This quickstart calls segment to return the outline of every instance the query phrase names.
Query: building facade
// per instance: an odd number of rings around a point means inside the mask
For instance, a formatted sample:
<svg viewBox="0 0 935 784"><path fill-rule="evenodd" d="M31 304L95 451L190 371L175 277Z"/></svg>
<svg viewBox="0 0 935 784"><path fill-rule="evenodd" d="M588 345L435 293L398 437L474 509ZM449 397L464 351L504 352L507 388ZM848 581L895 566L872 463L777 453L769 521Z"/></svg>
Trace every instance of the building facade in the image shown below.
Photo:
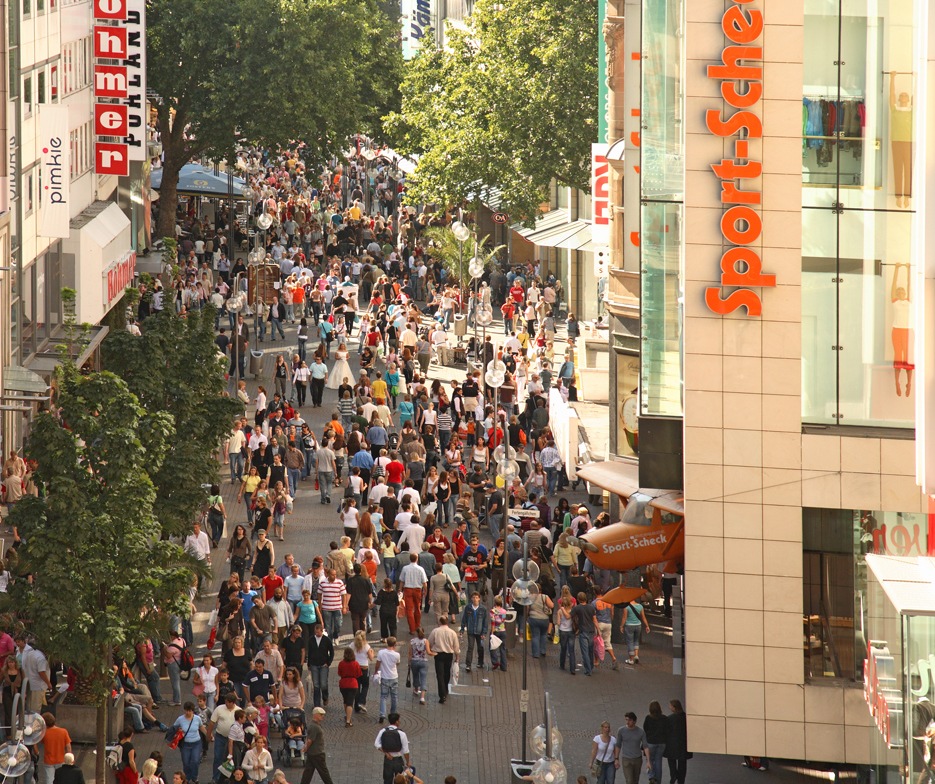
<svg viewBox="0 0 935 784"><path fill-rule="evenodd" d="M145 13L143 0L21 0L3 7L8 76L2 83L9 92L2 102L3 179L6 184L0 204L0 252L6 261L0 274L0 304L11 316L0 340L3 380L3 450L21 445L43 383L48 384L58 362L68 302L62 298L63 288L75 290L74 319L90 326L88 342L74 358L81 364L92 359L107 330L101 324L130 281L141 234L131 235L131 221L117 203L119 183L130 183L129 159L135 161L138 193L148 164L145 92Z"/></svg>
<svg viewBox="0 0 935 784"><path fill-rule="evenodd" d="M608 3L604 37L614 82L603 110L612 109L608 156L616 172L611 281L612 400L637 395L638 425L617 406L611 413L612 450L618 459L639 459L640 486L684 490L685 526L685 673L690 748L694 750L890 767L887 776L908 774L909 744L889 745L868 705L863 678L873 630L867 556L925 557L935 551L931 448L935 247L930 236L934 153L930 128L935 95L930 47L934 20L924 0L614 0ZM894 675L908 707L919 689L918 642ZM634 364L632 308L639 295L639 362Z"/></svg>

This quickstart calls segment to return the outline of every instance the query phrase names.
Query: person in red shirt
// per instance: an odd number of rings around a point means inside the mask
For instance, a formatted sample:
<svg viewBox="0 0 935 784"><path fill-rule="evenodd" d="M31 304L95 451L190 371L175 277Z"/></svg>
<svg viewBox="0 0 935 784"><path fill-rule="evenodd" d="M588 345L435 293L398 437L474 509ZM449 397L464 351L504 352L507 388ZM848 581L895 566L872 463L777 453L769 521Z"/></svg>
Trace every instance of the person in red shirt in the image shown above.
<svg viewBox="0 0 935 784"><path fill-rule="evenodd" d="M513 300L517 305L522 304L525 298L525 293L523 288L517 284L513 284L515 285L510 289L510 294Z"/></svg>
<svg viewBox="0 0 935 784"><path fill-rule="evenodd" d="M429 545L429 551L435 558L438 564L444 564L444 555L451 550L451 544L443 534L440 527L435 527L433 534L424 541Z"/></svg>
<svg viewBox="0 0 935 784"><path fill-rule="evenodd" d="M467 522L463 520L458 523L457 527L452 536L452 545L456 558L460 559L468 548L467 533Z"/></svg>
<svg viewBox="0 0 935 784"><path fill-rule="evenodd" d="M399 459L398 453L394 452L390 463L386 465L387 484L393 487L398 494L402 488L403 477L405 472L405 465Z"/></svg>
<svg viewBox="0 0 935 784"><path fill-rule="evenodd" d="M276 565L271 565L267 576L262 579L263 597L267 602L274 597L276 588L284 586L284 581L277 573Z"/></svg>
<svg viewBox="0 0 935 784"><path fill-rule="evenodd" d="M56 770L64 764L66 753L72 753L71 739L67 730L61 727L57 727L55 718L50 712L46 712L41 715L46 724L46 732L42 741L44 752L41 768L40 781L44 784L52 784Z"/></svg>

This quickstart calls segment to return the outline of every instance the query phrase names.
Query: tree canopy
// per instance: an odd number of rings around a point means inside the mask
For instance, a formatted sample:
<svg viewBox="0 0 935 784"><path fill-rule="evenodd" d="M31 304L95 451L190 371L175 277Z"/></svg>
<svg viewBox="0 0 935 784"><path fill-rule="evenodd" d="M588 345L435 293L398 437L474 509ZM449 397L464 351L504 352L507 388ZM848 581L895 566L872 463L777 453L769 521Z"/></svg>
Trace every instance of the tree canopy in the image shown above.
<svg viewBox="0 0 935 784"><path fill-rule="evenodd" d="M352 132L380 133L380 117L398 106L402 60L398 39L398 18L391 17L383 0L223 0L150 0L147 5L147 86L155 92L161 138L164 149L164 170L161 196L167 205L174 205L179 169L195 157L230 158L238 142L274 147L303 142L308 161L339 149ZM158 229L162 236L173 236L174 210L162 210Z"/></svg>
<svg viewBox="0 0 935 784"><path fill-rule="evenodd" d="M161 411L146 411L120 378L107 372L82 376L73 365L66 365L57 375L56 413L44 412L35 418L25 455L39 462L35 480L48 492L43 498L28 496L16 505L10 516L24 540L19 552L20 572L33 574L33 581L17 580L11 588L13 601L44 652L53 660L67 663L78 672L98 708L98 780L103 781L104 741L103 711L114 678L111 669L113 651L132 645L153 632L170 613L187 614L194 562L179 545L163 538L153 510L156 493L148 472L159 469L171 449L172 419Z"/></svg>
<svg viewBox="0 0 935 784"><path fill-rule="evenodd" d="M384 118L384 125L399 152L420 155L416 172L408 183L408 198L443 205L478 204L484 189L499 189L504 210L516 219L531 220L547 198L550 181L589 191L591 143L597 140L597 0L512 0L507 3L477 0L468 31L448 28L449 46L444 50L425 48L406 66L401 110Z"/></svg>
<svg viewBox="0 0 935 784"><path fill-rule="evenodd" d="M124 379L146 410L165 412L171 423L172 448L163 460L149 467L148 471L156 488L154 511L164 534L175 535L187 534L195 514L207 499L203 486L217 481L218 472L216 456L219 443L230 432L234 416L242 412L242 406L231 398L223 397L224 367L214 341L214 308L192 311L183 320L171 308L149 317L141 324L141 337L125 331L112 332L103 344L104 367Z"/></svg>

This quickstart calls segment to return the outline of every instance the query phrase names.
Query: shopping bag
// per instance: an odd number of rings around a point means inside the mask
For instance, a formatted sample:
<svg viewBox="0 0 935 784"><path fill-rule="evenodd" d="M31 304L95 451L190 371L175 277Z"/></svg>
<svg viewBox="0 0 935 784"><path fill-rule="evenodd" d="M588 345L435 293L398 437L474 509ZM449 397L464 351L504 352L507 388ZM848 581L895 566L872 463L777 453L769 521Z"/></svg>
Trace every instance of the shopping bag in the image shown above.
<svg viewBox="0 0 935 784"><path fill-rule="evenodd" d="M601 636L595 634L594 641L594 653L597 660L602 662L605 657L605 645Z"/></svg>
<svg viewBox="0 0 935 784"><path fill-rule="evenodd" d="M458 686L459 672L459 668L456 666L451 669L450 687Z"/></svg>
<svg viewBox="0 0 935 784"><path fill-rule="evenodd" d="M207 642L207 649L210 650L214 647L217 637L217 626L213 626L209 632L209 636Z"/></svg>
<svg viewBox="0 0 935 784"><path fill-rule="evenodd" d="M225 778L227 779L231 778L235 767L234 761L232 759L228 759L218 766L217 770L221 778Z"/></svg>
<svg viewBox="0 0 935 784"><path fill-rule="evenodd" d="M218 621L218 613L217 609L213 609L209 615L208 624L209 627L213 627L217 625Z"/></svg>
<svg viewBox="0 0 935 784"><path fill-rule="evenodd" d="M499 649L502 644L502 641L499 636L495 635L491 635L489 639L489 645L491 651L495 651Z"/></svg>

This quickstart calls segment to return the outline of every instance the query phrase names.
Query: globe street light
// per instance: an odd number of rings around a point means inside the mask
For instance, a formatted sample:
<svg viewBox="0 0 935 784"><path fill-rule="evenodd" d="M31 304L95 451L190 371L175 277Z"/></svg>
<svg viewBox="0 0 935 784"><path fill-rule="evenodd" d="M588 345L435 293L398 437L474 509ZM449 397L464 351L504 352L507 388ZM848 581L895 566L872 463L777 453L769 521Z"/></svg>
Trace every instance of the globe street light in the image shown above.
<svg viewBox="0 0 935 784"><path fill-rule="evenodd" d="M459 290L461 294L460 300L462 309L464 303L463 296L464 280L463 257L463 243L469 239L471 233L470 230L461 220L453 222L451 229L459 244Z"/></svg>

